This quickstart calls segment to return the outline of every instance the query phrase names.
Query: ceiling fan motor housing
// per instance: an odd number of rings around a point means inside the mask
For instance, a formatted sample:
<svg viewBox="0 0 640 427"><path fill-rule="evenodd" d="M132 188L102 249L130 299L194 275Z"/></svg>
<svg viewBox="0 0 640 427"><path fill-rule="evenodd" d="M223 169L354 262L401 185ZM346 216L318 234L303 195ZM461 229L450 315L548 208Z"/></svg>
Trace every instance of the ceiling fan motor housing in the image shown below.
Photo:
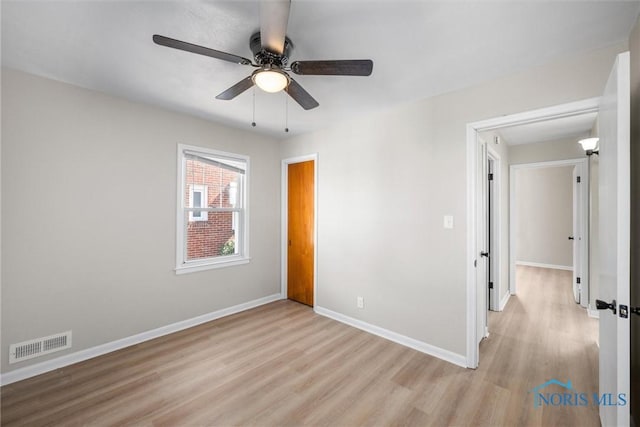
<svg viewBox="0 0 640 427"><path fill-rule="evenodd" d="M286 66L294 46L289 38L285 36L283 54L281 55L271 52L263 48L261 42L261 35L259 31L250 37L250 48L254 56L255 62L260 66L269 65L279 68Z"/></svg>

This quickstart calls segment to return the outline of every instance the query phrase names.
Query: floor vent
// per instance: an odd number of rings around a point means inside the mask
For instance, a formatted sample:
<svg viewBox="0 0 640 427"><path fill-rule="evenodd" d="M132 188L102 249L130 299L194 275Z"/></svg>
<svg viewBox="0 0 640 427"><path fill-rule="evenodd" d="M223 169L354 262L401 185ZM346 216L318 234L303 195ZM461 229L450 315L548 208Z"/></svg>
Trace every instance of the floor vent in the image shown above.
<svg viewBox="0 0 640 427"><path fill-rule="evenodd" d="M34 339L15 344L10 344L9 364L14 363L30 359L51 353L63 350L71 347L71 340L72 334L71 330L66 332L57 334L41 338Z"/></svg>

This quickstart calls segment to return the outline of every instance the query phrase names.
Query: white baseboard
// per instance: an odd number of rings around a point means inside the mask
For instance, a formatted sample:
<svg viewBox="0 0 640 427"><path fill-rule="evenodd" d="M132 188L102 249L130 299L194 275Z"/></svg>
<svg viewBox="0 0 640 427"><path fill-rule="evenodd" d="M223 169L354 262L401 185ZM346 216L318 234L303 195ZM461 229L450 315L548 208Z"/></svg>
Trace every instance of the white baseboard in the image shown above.
<svg viewBox="0 0 640 427"><path fill-rule="evenodd" d="M280 293L268 296L185 320L148 331L76 352L53 359L7 372L0 376L0 385L6 385L86 360L146 341L186 329L217 319L244 311L279 300L284 298Z"/></svg>
<svg viewBox="0 0 640 427"><path fill-rule="evenodd" d="M587 313L589 317L599 319L599 311L597 310L592 309L590 305L587 309Z"/></svg>
<svg viewBox="0 0 640 427"><path fill-rule="evenodd" d="M550 264L532 262L524 261L516 261L516 265L528 266L535 267L553 269L555 269L573 271L573 266L569 266Z"/></svg>
<svg viewBox="0 0 640 427"><path fill-rule="evenodd" d="M466 356L455 353L400 334L368 323L327 309L322 307L316 306L314 310L318 314L381 337L440 359L462 367L467 367Z"/></svg>
<svg viewBox="0 0 640 427"><path fill-rule="evenodd" d="M499 311L503 311L505 308L511 295L510 292L507 292L503 298L501 299L500 304Z"/></svg>

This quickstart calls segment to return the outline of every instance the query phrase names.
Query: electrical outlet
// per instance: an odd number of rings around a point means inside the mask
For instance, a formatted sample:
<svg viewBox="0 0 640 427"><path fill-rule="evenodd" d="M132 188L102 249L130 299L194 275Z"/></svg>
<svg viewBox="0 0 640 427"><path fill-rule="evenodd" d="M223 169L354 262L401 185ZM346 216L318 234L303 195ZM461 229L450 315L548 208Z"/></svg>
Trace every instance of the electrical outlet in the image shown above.
<svg viewBox="0 0 640 427"><path fill-rule="evenodd" d="M358 296L357 299L357 308L362 309L364 308L364 298L360 296Z"/></svg>

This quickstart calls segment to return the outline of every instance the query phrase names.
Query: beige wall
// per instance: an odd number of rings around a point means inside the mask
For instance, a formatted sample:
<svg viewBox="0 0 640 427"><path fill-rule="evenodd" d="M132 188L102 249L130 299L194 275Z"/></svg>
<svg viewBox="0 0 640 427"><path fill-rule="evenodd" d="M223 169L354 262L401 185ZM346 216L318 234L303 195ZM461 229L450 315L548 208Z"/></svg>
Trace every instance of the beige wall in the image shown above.
<svg viewBox="0 0 640 427"><path fill-rule="evenodd" d="M280 268L279 243L280 213L279 190L280 186L279 147L274 140L72 86L15 71L3 70L2 77L2 265L2 355L8 354L8 344L73 329L73 352L280 292ZM176 259L176 155L178 142L249 155L251 159L250 208L251 263L246 265L177 276L174 271ZM47 360L43 357L12 365L2 364L3 372Z"/></svg>
<svg viewBox="0 0 640 427"><path fill-rule="evenodd" d="M626 49L625 43L525 71L472 88L428 99L371 116L336 124L330 129L288 139L282 145L282 158L315 152L319 154L319 199L318 285L317 305L459 354L466 354L466 320L466 124L474 121L600 96L616 54ZM443 229L443 215L454 215L454 229ZM365 309L356 308L356 296L365 297ZM381 174L383 169L394 173Z"/></svg>
<svg viewBox="0 0 640 427"><path fill-rule="evenodd" d="M516 228L515 232L516 250L516 261L545 264L566 267L573 267L573 242L567 239L573 234L573 166L527 169L516 170L515 189L516 196L515 200Z"/></svg>

